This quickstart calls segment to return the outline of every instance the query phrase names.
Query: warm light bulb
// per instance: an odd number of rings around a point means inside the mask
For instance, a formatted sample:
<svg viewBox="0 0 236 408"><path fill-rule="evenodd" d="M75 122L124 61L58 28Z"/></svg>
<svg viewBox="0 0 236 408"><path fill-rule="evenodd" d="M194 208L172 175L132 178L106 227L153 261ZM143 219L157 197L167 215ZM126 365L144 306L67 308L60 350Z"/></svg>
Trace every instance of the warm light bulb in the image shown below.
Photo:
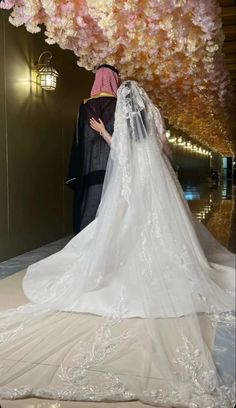
<svg viewBox="0 0 236 408"><path fill-rule="evenodd" d="M56 70L49 65L43 67L39 70L40 84L43 89L51 91L56 89L56 88L58 73Z"/></svg>

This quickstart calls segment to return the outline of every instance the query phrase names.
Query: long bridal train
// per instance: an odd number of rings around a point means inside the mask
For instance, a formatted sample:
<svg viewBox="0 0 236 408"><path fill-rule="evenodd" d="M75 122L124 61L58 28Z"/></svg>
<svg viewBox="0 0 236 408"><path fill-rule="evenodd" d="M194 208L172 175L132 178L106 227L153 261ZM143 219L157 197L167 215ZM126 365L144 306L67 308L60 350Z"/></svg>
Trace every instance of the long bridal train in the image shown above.
<svg viewBox="0 0 236 408"><path fill-rule="evenodd" d="M34 396L68 400L130 400L137 399L155 406L201 408L228 408L234 405L233 380L224 363L224 356L228 356L233 345L234 303L233 291L234 279L234 255L220 245L200 223L193 218L183 197L182 190L168 159L163 152L162 137L164 130L162 118L142 88L130 80L121 86L118 92L114 131L102 199L96 219L70 242L63 250L29 267L23 282L24 292L33 303L0 314L1 357L0 376L0 398L19 398ZM217 348L214 341L216 332Z"/></svg>

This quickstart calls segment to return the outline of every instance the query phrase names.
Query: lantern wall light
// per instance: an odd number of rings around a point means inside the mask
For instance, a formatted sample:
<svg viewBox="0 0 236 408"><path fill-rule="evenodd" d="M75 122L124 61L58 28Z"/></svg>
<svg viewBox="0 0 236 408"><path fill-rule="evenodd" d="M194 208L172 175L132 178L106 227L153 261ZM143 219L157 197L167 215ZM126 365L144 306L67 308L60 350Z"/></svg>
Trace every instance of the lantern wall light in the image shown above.
<svg viewBox="0 0 236 408"><path fill-rule="evenodd" d="M56 89L57 82L57 78L59 75L55 68L52 67L51 63L52 57L52 53L48 51L45 51L40 54L37 64L37 70L39 79L39 83L42 89L49 90L47 91L52 91Z"/></svg>

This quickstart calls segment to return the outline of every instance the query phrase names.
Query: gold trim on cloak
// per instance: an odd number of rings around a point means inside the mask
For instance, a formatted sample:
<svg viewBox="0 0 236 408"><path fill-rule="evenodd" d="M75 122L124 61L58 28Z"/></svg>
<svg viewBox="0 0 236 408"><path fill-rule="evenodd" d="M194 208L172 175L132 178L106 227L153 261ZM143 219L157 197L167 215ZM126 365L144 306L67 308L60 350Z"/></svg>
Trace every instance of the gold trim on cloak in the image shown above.
<svg viewBox="0 0 236 408"><path fill-rule="evenodd" d="M85 98L83 102L84 104L88 101L92 99L96 99L100 97L111 97L115 98L117 97L109 93L104 92L100 92L102 93L99 93L95 95L94 95L91 97L86 99Z"/></svg>

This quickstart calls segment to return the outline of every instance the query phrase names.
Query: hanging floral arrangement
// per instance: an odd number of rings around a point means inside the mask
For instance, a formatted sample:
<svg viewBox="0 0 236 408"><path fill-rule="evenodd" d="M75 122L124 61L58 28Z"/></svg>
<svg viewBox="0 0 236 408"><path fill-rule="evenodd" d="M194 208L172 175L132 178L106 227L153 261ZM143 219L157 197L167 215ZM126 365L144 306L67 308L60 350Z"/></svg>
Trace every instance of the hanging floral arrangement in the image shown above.
<svg viewBox="0 0 236 408"><path fill-rule="evenodd" d="M78 58L78 65L90 70L102 63L108 63L116 66L120 71L123 78L133 78L143 85L151 97L160 107L171 125L186 132L193 138L224 155L232 155L233 151L231 110L232 96L229 74L225 66L222 48L224 38L220 16L220 9L216 0L74 0L5 0L0 3L0 8L11 9L10 22L16 26L25 25L29 32L36 33L41 30L43 24L46 28L45 34L47 44L58 44L61 48L72 50Z"/></svg>

